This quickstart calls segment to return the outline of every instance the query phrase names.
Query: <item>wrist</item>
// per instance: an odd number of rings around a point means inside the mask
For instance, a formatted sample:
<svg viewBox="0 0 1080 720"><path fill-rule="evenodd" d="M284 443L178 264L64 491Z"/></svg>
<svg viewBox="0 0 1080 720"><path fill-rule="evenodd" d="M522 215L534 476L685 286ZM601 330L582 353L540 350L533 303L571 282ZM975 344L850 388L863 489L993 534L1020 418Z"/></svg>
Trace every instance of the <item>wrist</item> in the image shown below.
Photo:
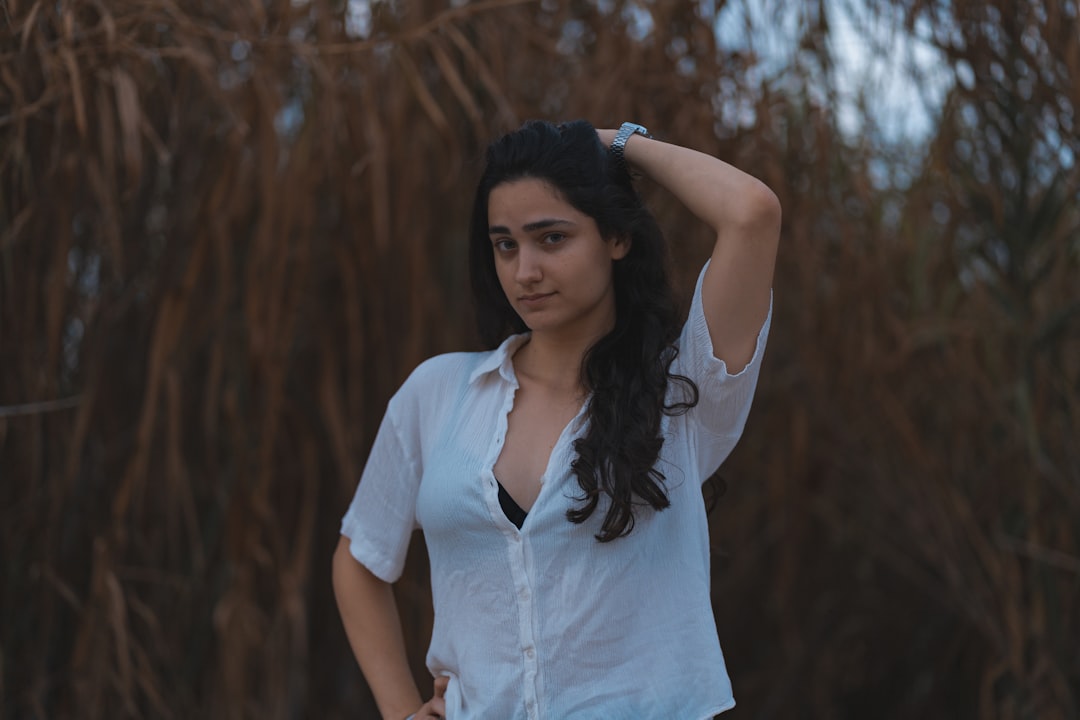
<svg viewBox="0 0 1080 720"><path fill-rule="evenodd" d="M629 167L625 155L625 150L628 143L635 135L640 135L646 138L652 138L652 136L645 127L636 123L628 122L624 122L614 136L609 146L609 150L616 164L629 171Z"/></svg>

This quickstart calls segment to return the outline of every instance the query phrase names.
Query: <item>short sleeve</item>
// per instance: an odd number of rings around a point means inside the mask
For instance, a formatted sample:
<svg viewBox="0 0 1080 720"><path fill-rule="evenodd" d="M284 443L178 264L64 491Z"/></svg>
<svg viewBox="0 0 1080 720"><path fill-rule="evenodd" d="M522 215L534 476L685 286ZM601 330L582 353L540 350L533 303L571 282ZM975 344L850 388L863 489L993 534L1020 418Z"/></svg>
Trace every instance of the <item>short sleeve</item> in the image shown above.
<svg viewBox="0 0 1080 720"><path fill-rule="evenodd" d="M680 336L678 355L670 371L686 376L694 381L698 388L698 404L687 413L687 419L696 441L696 452L702 481L714 472L730 453L741 435L749 413L759 375L772 317L772 296L771 291L769 310L757 337L754 353L747 365L734 374L729 373L726 363L716 357L704 312L701 293L707 261L697 281L687 321Z"/></svg>
<svg viewBox="0 0 1080 720"><path fill-rule="evenodd" d="M341 525L341 534L349 538L351 554L381 580L392 583L400 577L413 530L417 529L415 508L420 480L420 473L416 459L418 455L403 438L395 413L395 403L392 399L376 437L356 491Z"/></svg>

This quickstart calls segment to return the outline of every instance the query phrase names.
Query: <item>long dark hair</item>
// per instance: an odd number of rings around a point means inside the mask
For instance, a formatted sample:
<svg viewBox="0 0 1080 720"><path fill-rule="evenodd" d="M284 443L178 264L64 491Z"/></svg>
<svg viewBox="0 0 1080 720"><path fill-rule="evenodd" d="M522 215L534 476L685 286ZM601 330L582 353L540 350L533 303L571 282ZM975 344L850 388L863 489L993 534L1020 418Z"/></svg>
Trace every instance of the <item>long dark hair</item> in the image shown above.
<svg viewBox="0 0 1080 720"><path fill-rule="evenodd" d="M666 249L660 228L640 198L626 169L615 161L588 121L576 121L557 125L543 121L532 121L495 141L488 149L485 169L477 189L470 231L470 267L481 341L493 349L510 334L528 329L509 303L498 280L489 234L488 199L492 189L502 183L523 178L546 180L571 206L594 219L603 238L630 237L629 254L613 263L616 316L615 327L586 352L581 371L583 385L592 395L587 411L589 423L585 435L574 443L577 456L571 465L582 491L579 507L567 511L568 520L579 524L591 516L605 495L610 503L596 539L605 543L632 532L635 522L635 504L662 510L670 505L664 485L665 475L655 467L663 442L660 430L662 415L683 413L698 403L698 389L691 379L669 372L677 351L673 343L679 335L678 313L666 271ZM666 401L669 380L684 385L678 401L668 405Z"/></svg>

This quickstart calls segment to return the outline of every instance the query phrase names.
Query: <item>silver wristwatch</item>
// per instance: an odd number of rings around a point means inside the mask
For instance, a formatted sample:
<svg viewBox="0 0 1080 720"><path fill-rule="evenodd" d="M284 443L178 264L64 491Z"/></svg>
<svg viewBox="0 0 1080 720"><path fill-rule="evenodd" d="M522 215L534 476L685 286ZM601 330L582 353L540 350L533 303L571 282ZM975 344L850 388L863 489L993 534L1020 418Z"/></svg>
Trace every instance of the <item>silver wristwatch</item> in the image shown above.
<svg viewBox="0 0 1080 720"><path fill-rule="evenodd" d="M610 147L611 152L615 159L617 165L624 168L626 167L626 163L624 155L626 143L631 136L635 134L641 135L647 138L652 138L652 136L644 126L630 122L624 122L620 127Z"/></svg>

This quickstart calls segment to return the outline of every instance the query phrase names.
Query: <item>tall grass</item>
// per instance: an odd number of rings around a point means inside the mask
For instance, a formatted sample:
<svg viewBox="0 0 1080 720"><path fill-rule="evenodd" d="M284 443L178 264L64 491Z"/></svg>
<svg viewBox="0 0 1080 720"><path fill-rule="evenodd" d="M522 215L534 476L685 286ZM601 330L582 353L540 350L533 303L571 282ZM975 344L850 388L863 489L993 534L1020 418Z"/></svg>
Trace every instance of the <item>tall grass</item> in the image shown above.
<svg viewBox="0 0 1080 720"><path fill-rule="evenodd" d="M1080 288L1079 45L1077 3L872 1L874 16L927 35L958 75L929 144L892 144L871 126L856 140L837 129L822 5L802 5L792 65L769 77L752 54L716 46L715 12L698 3L406 3L9 0L0 14L0 425L0 715L15 717L373 717L374 707L345 642L329 588L329 552L387 398L416 363L435 352L475 348L464 256L470 191L486 140L530 117L586 117L603 126L634 118L673 140L712 152L763 178L782 198L785 220L767 365L745 438L724 469L730 491L713 516L715 610L743 717L1075 718L1080 711ZM646 188L671 242L680 286L688 290L710 239L670 198ZM420 538L397 593L418 678L432 618ZM756 121L716 127L733 103ZM880 167L908 169L883 182Z"/></svg>

